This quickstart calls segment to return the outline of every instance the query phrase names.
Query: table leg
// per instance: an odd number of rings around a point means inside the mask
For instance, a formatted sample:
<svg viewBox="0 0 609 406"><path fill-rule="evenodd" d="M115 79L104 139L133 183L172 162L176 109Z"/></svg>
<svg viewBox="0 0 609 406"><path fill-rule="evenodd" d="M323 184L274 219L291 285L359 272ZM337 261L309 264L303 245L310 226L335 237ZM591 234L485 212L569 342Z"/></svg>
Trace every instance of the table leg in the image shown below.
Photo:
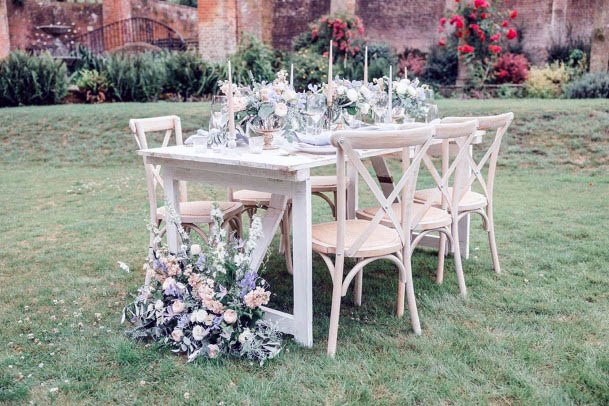
<svg viewBox="0 0 609 406"><path fill-rule="evenodd" d="M293 251L293 284L294 306L293 314L294 320L294 337L297 342L308 347L313 346L312 321L313 316L312 293L312 230L311 188L310 180L308 180L295 183L295 188L292 198Z"/></svg>
<svg viewBox="0 0 609 406"><path fill-rule="evenodd" d="M163 171L163 182L166 205L174 208L175 212L178 216L180 215L179 198L179 181L175 179L171 170L167 169ZM177 228L175 223L166 217L165 222L167 241L167 245L170 253L177 253L180 244L180 240Z"/></svg>

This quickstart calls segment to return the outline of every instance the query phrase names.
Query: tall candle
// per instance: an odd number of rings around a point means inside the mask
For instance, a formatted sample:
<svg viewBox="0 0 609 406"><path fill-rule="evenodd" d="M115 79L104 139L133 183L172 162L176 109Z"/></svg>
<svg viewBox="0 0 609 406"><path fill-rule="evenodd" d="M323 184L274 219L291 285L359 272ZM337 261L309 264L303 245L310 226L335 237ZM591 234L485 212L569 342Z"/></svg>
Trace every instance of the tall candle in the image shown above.
<svg viewBox="0 0 609 406"><path fill-rule="evenodd" d="M392 66L390 65L389 71L388 92L389 97L388 102L388 106L387 117L386 122L391 123L392 121Z"/></svg>
<svg viewBox="0 0 609 406"><path fill-rule="evenodd" d="M368 82L368 48L366 45L365 50L364 69L364 84L367 84Z"/></svg>
<svg viewBox="0 0 609 406"><path fill-rule="evenodd" d="M332 100L333 92L332 86L333 66L333 59L332 40L330 40L329 45L329 53L328 74L328 85L327 104L330 105L332 104Z"/></svg>
<svg viewBox="0 0 609 406"><path fill-rule="evenodd" d="M229 82L227 98L229 132L228 137L228 142L227 144L228 148L236 148L236 134L234 116L233 98L232 79L232 72L231 63L229 59L228 64L228 82Z"/></svg>
<svg viewBox="0 0 609 406"><path fill-rule="evenodd" d="M294 85L294 66L292 63L290 66L290 85L293 89Z"/></svg>

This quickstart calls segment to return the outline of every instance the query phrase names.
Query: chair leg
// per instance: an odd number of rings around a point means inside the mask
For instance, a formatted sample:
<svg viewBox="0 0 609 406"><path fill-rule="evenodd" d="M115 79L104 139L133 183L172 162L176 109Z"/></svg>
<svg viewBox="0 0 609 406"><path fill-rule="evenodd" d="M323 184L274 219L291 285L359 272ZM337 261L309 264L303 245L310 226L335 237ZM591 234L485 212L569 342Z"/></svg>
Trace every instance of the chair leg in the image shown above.
<svg viewBox="0 0 609 406"><path fill-rule="evenodd" d="M436 276L436 284L443 284L444 271L444 267L446 248L446 241L447 239L444 233L440 232L439 235L438 261L437 265Z"/></svg>
<svg viewBox="0 0 609 406"><path fill-rule="evenodd" d="M363 279L363 270L364 269L360 270L356 276L354 286L354 302L356 306L361 306L362 302Z"/></svg>
<svg viewBox="0 0 609 406"><path fill-rule="evenodd" d="M452 248L454 259L455 264L455 268L459 289L462 297L465 298L467 294L462 265L462 261L461 256L459 238L459 231L458 218L455 214L453 217L452 230L452 237L453 241Z"/></svg>
<svg viewBox="0 0 609 406"><path fill-rule="evenodd" d="M492 258L493 266L495 273L499 274L501 272L495 235L493 214L491 205L487 206L488 229L488 237L491 254Z"/></svg>
<svg viewBox="0 0 609 406"><path fill-rule="evenodd" d="M337 256L335 266L333 270L333 285L332 302L329 326L327 353L331 358L335 356L337 344L337 337L339 324L340 310L342 295L344 260L344 256Z"/></svg>
<svg viewBox="0 0 609 406"><path fill-rule="evenodd" d="M412 268L410 251L410 247L408 245L404 250L404 266L406 275L406 279L405 283L398 283L398 317L399 315L399 307L401 301L402 313L404 304L403 296L404 288L406 291L406 295L412 327L416 335L421 335L421 330L413 284L412 273Z"/></svg>

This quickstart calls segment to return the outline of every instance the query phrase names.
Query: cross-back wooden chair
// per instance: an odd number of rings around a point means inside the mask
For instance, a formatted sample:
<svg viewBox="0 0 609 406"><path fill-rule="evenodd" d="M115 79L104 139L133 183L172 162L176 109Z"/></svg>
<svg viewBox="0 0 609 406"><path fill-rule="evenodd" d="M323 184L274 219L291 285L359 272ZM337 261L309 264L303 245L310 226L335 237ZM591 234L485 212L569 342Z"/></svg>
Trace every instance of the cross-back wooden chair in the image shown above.
<svg viewBox="0 0 609 406"><path fill-rule="evenodd" d="M432 126L416 129L388 131L381 134L374 131L337 131L332 138L332 142L337 148L337 220L332 222L316 224L312 226L312 247L322 258L330 271L333 285L332 302L327 350L329 355L334 356L336 350L341 298L346 294L352 280L367 265L375 260L384 259L392 262L398 267L399 277L396 312L399 318L404 314L404 296L406 295L413 330L418 336L421 332L412 281L411 264L410 232L412 217L413 195L421 161L432 140ZM403 167L403 174L387 199L364 165L357 151L363 149L378 149L380 148L398 148L402 149ZM369 220L346 218L346 160L355 168L380 205L378 212ZM401 211L408 214L399 219L391 204L399 195L401 199ZM345 257L356 258L358 263L344 276ZM388 227L380 222L386 215L394 227ZM408 160L411 147L418 148L413 160ZM329 255L335 255L334 263ZM362 286L356 283L356 291Z"/></svg>
<svg viewBox="0 0 609 406"><path fill-rule="evenodd" d="M170 146L173 137L176 145L183 145L181 122L179 116L165 116L141 119L130 119L129 125L139 149L149 148L148 132L165 132L161 145L163 147ZM180 182L179 192L181 221L185 231L193 230L206 241L208 236L200 226L205 224L209 225L213 223L211 212L214 202L210 201L188 201L187 194L186 182ZM160 174L161 166L149 164L144 160L149 202L150 218L151 224L160 227L168 212L164 206L158 206L157 197L157 186L163 188L163 182ZM216 202L224 215L225 225L230 226L239 234L241 230L241 217L242 205L237 202ZM151 249L154 237L151 232Z"/></svg>
<svg viewBox="0 0 609 406"><path fill-rule="evenodd" d="M469 173L464 186L467 190L458 202L458 220L472 213L479 214L483 220L483 228L487 231L493 266L496 273L500 273L500 266L496 243L493 213L493 194L496 169L501 143L504 136L514 117L513 112L491 116L467 117L447 117L440 122L445 123L457 123L472 120L477 120L479 124L479 129L494 134L489 146L482 151L481 158L477 159L472 153L467 155ZM438 189L428 189L415 192L415 201L429 201L434 205L441 205L441 195ZM470 190L474 184L478 184L483 192L480 193ZM474 150L482 148L482 144L473 146ZM442 282L442 275L438 273L438 281ZM484 172L486 167L486 177Z"/></svg>
<svg viewBox="0 0 609 406"><path fill-rule="evenodd" d="M440 247L438 261L438 266L443 269L446 243L447 238L450 243L454 257L457 277L461 294L465 297L466 291L460 254L457 213L452 214L451 207L455 207L457 201L465 192L469 147L476 133L477 123L474 119L463 123L434 125L434 139L439 140L440 144L434 144L422 158L422 162L436 184L441 194L441 203L439 207L434 207L431 202L414 202L411 224L411 232L417 232L417 236L411 241L411 254L425 236L431 233L438 233L440 237ZM431 157L431 150L439 147L443 154L448 154L452 145L456 146L458 152L452 162L442 160L442 170L439 173ZM378 212L379 207L372 207L358 210L357 218L371 219L374 214ZM452 177L459 193L448 194L449 183ZM400 203L392 203L396 214L401 217ZM382 221L386 226L393 226L391 219L384 217ZM357 304L361 304L361 296L355 299ZM361 288L357 293L361 295Z"/></svg>

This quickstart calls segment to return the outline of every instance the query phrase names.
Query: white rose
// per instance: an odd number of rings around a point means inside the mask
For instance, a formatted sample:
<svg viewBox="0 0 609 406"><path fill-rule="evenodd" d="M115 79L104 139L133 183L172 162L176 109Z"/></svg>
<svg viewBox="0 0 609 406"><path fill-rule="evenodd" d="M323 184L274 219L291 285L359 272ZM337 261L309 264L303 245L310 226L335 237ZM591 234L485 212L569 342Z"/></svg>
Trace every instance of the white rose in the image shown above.
<svg viewBox="0 0 609 406"><path fill-rule="evenodd" d="M270 96L270 90L266 88L264 88L260 90L260 99L265 102L268 101L268 100Z"/></svg>
<svg viewBox="0 0 609 406"><path fill-rule="evenodd" d="M396 88L396 93L400 95L402 95L406 94L408 86L408 84L403 81L401 81L397 83Z"/></svg>
<svg viewBox="0 0 609 406"><path fill-rule="evenodd" d="M233 309L229 309L227 310L226 310L223 316L223 317L227 324L232 324L236 321L238 316L236 311L232 310Z"/></svg>
<svg viewBox="0 0 609 406"><path fill-rule="evenodd" d="M370 109L370 104L363 102L365 103L359 103L358 106L362 114L368 114Z"/></svg>
<svg viewBox="0 0 609 406"><path fill-rule="evenodd" d="M209 326L213 324L214 316L213 314L208 314L205 318L205 319L204 323Z"/></svg>
<svg viewBox="0 0 609 406"><path fill-rule="evenodd" d="M408 86L407 89L408 93L410 97L416 97L417 93L415 88L411 86Z"/></svg>
<svg viewBox="0 0 609 406"><path fill-rule="evenodd" d="M202 252L201 247L199 244L193 244L191 247L191 254L194 255L198 255Z"/></svg>
<svg viewBox="0 0 609 406"><path fill-rule="evenodd" d="M172 286L175 286L175 280L171 277L167 277L169 278L166 278L162 285L163 289L164 290L165 290Z"/></svg>
<svg viewBox="0 0 609 406"><path fill-rule="evenodd" d="M275 107L275 114L280 117L283 117L287 115L288 109L286 104L281 102L279 103L277 103Z"/></svg>
<svg viewBox="0 0 609 406"><path fill-rule="evenodd" d="M357 101L358 97L358 93L355 89L351 88L352 89L348 89L346 93L348 99L352 102L353 102Z"/></svg>
<svg viewBox="0 0 609 406"><path fill-rule="evenodd" d="M162 300L157 300L154 306L157 311L159 311L163 310L164 306L164 304Z"/></svg>
<svg viewBox="0 0 609 406"><path fill-rule="evenodd" d="M197 325L193 328L192 333L193 340L200 341L206 336L205 331L203 327L199 325Z"/></svg>
<svg viewBox="0 0 609 406"><path fill-rule="evenodd" d="M191 318L190 316L192 322L204 323L206 320L207 316L207 312L203 309L199 309L191 314Z"/></svg>
<svg viewBox="0 0 609 406"><path fill-rule="evenodd" d="M284 97L287 101L293 101L297 99L297 95L296 92L290 89L289 89L285 92Z"/></svg>
<svg viewBox="0 0 609 406"><path fill-rule="evenodd" d="M171 334L172 339L176 342L180 342L182 339L184 335L182 330L180 329L174 329Z"/></svg>
<svg viewBox="0 0 609 406"><path fill-rule="evenodd" d="M172 309L174 313L180 313L184 311L185 307L184 303L182 301L178 300L176 300L172 305Z"/></svg>
<svg viewBox="0 0 609 406"><path fill-rule="evenodd" d="M347 88L345 86L341 85L339 86L338 86L336 90L337 94L342 95L343 93L344 95L347 90Z"/></svg>
<svg viewBox="0 0 609 406"><path fill-rule="evenodd" d="M243 344L249 340L252 336L251 330L247 329L240 334L238 339L241 344Z"/></svg>
<svg viewBox="0 0 609 406"><path fill-rule="evenodd" d="M208 354L209 358L216 358L219 352L219 348L217 345L213 344L209 344L208 347Z"/></svg>

